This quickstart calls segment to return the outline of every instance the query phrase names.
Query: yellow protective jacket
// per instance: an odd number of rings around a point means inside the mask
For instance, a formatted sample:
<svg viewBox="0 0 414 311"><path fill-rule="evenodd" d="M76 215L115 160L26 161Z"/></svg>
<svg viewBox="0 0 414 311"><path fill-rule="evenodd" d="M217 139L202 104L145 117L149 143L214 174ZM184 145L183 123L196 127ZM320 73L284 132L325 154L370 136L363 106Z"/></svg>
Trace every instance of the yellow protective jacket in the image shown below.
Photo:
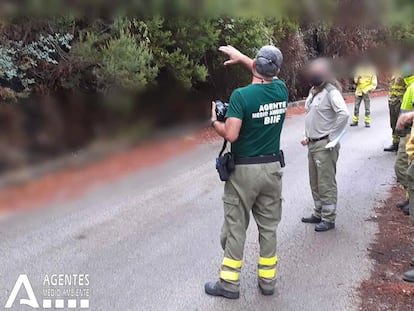
<svg viewBox="0 0 414 311"><path fill-rule="evenodd" d="M390 83L389 92L389 98L392 99L401 99L403 96L407 88L407 84L405 82L404 78L399 74L394 74L391 79Z"/></svg>
<svg viewBox="0 0 414 311"><path fill-rule="evenodd" d="M401 113L406 113L414 110L414 75L405 78L404 80L407 86L407 89L404 95L401 107ZM414 159L414 125L411 130L411 134L408 137L406 143L406 150L408 157L409 163L411 164Z"/></svg>
<svg viewBox="0 0 414 311"><path fill-rule="evenodd" d="M401 106L401 113L410 112L414 110L414 75L412 75L412 76L404 78L404 80L407 86L407 88L404 94Z"/></svg>
<svg viewBox="0 0 414 311"><path fill-rule="evenodd" d="M368 67L358 68L355 74L354 81L355 82L357 86L355 94L357 96L361 96L364 94L371 92L375 90L377 86L377 78L376 73L374 69L370 67Z"/></svg>

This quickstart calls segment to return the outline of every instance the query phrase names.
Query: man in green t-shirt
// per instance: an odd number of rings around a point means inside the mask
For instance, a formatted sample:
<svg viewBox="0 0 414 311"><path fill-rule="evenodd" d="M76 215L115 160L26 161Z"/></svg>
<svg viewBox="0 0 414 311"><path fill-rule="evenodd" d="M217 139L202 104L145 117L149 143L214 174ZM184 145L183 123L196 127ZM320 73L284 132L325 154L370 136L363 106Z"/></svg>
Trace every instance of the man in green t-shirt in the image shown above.
<svg viewBox="0 0 414 311"><path fill-rule="evenodd" d="M220 47L222 52L228 55L230 59L224 64L242 63L252 71L252 83L248 86L236 89L231 96L225 123L217 122L214 102L212 106L212 125L218 134L223 137L232 144L231 148L235 161L235 169L226 183L224 189L224 222L221 235L221 244L224 251L224 258L222 262L219 281L205 283L205 292L210 295L221 296L232 299L239 298L240 276L246 233L251 211L257 224L259 232L260 254L258 261L258 273L259 287L263 295L272 295L274 291L277 259L276 250L276 230L281 218L282 162L282 155L280 149L280 137L287 107L288 92L284 83L277 78L283 59L282 53L275 46L265 46L261 48L254 61L230 46Z"/></svg>

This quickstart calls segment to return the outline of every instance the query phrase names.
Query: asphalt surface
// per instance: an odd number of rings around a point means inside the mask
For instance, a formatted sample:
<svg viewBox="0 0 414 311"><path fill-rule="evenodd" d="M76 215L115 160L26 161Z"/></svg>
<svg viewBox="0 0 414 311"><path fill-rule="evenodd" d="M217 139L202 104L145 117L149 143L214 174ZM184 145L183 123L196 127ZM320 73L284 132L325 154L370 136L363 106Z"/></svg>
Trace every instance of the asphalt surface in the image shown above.
<svg viewBox="0 0 414 311"><path fill-rule="evenodd" d="M287 159L283 180L283 218L278 230L278 254L279 258L277 292L273 297L262 297L257 289L256 268L258 254L257 233L253 218L250 223L241 280L241 297L237 302L206 296L203 290L204 282L217 279L222 255L219 238L223 214L221 200L224 185L218 181L214 166L214 159L221 143L204 145L155 169L131 174L117 182L94 189L81 199L51 207L45 212L27 214L2 221L0 225L0 309L3 307L19 274L27 273L37 298L42 297L44 286L43 282L45 274L89 274L90 310L290 310L295 311L358 310L359 299L357 289L361 281L369 276L371 266L367 249L377 230L376 225L367 219L374 215L373 209L377 202L385 198L394 180L393 163L395 155L382 152L383 147L390 143L386 97L372 100L372 128L349 128L342 142L338 169L339 203L336 230L325 233L316 233L313 226L302 224L300 218L312 212L312 200L308 183L307 162L307 151L299 142L303 134L304 116L296 116L287 120L283 133L282 145ZM10 310L34 310L26 306L16 305ZM17 297L28 298L23 289Z"/></svg>

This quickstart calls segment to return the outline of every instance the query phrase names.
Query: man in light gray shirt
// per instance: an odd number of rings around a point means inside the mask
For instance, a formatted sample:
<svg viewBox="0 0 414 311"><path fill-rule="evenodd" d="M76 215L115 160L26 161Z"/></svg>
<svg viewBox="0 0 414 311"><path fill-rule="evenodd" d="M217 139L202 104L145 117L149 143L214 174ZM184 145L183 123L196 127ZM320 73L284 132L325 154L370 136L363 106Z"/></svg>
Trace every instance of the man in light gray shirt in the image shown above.
<svg viewBox="0 0 414 311"><path fill-rule="evenodd" d="M339 89L339 85L334 78L329 61L325 59L317 59L310 64L307 72L310 84L312 85L310 92L305 104L306 111L305 122L305 136L301 142L303 146L308 146L309 173L311 190L314 201L314 213L309 217L302 218L302 222L316 224L315 230L319 232L327 231L335 227L337 196L336 171L336 164L338 159L340 146L339 143L328 148L325 148L329 142L334 142L337 138L341 136L347 124L349 117L349 112L342 95Z"/></svg>

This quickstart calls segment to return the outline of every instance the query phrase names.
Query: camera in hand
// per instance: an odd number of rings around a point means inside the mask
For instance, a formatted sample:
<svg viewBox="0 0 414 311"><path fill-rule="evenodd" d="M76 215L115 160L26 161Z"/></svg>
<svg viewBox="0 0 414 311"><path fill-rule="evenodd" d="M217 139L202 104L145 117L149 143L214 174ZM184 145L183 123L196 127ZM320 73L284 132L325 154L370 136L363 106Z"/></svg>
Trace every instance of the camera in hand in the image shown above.
<svg viewBox="0 0 414 311"><path fill-rule="evenodd" d="M229 105L228 103L223 103L222 101L218 100L215 101L216 106L215 110L217 119L217 121L221 122L225 122L226 118L226 115Z"/></svg>

